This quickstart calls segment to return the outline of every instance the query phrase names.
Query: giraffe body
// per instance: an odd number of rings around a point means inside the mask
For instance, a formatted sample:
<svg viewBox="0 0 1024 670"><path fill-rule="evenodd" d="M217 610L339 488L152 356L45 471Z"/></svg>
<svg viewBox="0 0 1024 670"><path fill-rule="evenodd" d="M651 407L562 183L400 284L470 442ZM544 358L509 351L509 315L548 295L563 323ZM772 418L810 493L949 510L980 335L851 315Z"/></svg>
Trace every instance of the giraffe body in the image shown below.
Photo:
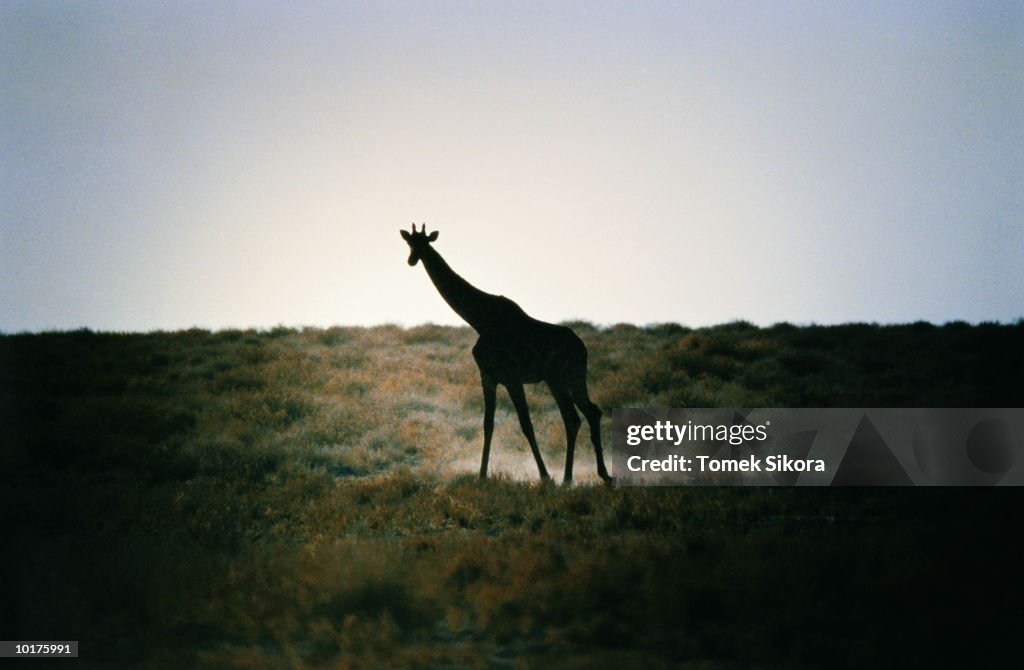
<svg viewBox="0 0 1024 670"><path fill-rule="evenodd" d="M600 435L601 410L590 400L586 384L587 352L585 345L571 329L532 318L510 299L481 291L454 272L431 245L438 235L436 231L428 236L424 230L417 232L414 225L412 233L401 231L411 250L409 264L414 265L422 259L429 276L443 298L480 336L473 349L473 355L480 371L484 398L484 442L480 473L481 478L486 478L494 420L496 389L498 384L505 386L516 409L521 427L530 445L542 480L550 479L537 444L523 388L523 384L545 382L556 400L566 428L567 446L564 482L571 482L575 441L581 423L576 407L582 411L588 422L597 461L598 474L607 483L612 483L604 463Z"/></svg>

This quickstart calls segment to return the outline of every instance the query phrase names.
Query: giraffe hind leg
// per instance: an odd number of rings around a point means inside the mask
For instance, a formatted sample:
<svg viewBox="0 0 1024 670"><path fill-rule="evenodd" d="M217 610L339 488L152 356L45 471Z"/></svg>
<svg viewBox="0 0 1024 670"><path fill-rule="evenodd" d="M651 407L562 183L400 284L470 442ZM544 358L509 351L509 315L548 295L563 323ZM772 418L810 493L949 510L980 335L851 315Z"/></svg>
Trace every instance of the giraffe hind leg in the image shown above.
<svg viewBox="0 0 1024 670"><path fill-rule="evenodd" d="M581 421L569 393L562 388L548 384L550 389L557 403L565 425L567 444L563 483L571 483L572 475L575 445Z"/></svg>
<svg viewBox="0 0 1024 670"><path fill-rule="evenodd" d="M595 451L598 476L607 484L612 484L613 481L607 470L604 460L601 439L601 431L600 424L602 413L600 409L589 397L585 381L574 384L572 399L586 418L589 426L591 441Z"/></svg>

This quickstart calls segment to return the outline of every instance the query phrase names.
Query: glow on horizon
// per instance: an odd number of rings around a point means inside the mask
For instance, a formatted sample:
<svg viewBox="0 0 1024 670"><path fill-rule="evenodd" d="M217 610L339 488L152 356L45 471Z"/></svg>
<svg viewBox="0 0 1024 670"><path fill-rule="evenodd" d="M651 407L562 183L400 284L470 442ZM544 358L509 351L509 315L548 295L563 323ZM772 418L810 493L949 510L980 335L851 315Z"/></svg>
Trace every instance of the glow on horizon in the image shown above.
<svg viewBox="0 0 1024 670"><path fill-rule="evenodd" d="M541 319L703 325L735 320L802 323L1017 320L1024 313L1024 9L1014 3L602 3L167 3L4 3L0 14L0 331L87 327L104 330L441 323L460 324L419 267L410 270L398 230L415 221L441 231L436 247L454 269L483 290L506 295Z"/></svg>

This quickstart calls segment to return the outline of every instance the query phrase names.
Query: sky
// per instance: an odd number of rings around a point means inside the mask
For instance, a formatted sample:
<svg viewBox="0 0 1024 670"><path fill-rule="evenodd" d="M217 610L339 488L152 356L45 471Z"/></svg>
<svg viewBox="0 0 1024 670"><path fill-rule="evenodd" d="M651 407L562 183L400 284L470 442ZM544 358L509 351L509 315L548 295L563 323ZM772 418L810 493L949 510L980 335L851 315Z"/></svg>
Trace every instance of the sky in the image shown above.
<svg viewBox="0 0 1024 670"><path fill-rule="evenodd" d="M399 229L423 223L440 234L435 247L456 271L484 291L509 296L536 318L557 322L581 318L598 324L676 322L696 327L740 319L759 323L1015 321L1024 315L1024 8L1021 2L386 2L69 2L5 0L0 6L0 332L88 327L97 330L459 323L420 267L410 268Z"/></svg>

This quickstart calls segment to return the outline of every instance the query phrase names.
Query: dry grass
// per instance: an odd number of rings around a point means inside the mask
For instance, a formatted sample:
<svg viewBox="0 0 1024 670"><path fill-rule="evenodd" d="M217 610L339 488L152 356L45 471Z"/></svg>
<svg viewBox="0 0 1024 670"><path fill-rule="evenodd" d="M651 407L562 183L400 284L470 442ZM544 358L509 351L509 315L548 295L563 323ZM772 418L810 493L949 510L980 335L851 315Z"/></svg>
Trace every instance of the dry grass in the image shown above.
<svg viewBox="0 0 1024 670"><path fill-rule="evenodd" d="M1020 588L1011 578L1019 559L1002 546L1005 529L1020 501L1017 491L931 490L608 489L597 485L585 428L579 439L576 488L542 486L508 400L501 394L490 481L477 481L481 403L469 329L384 327L111 335L82 332L0 336L0 509L10 549L0 563L9 589L0 628L7 639L79 639L86 665L156 667L726 667L845 666L995 658L1012 640ZM762 330L742 323L695 331L673 325L596 327L573 323L591 350L591 393L602 406L1020 406L1023 394L1004 371L1021 365L1023 326L777 327ZM549 469L559 471L564 448L561 420L548 394L530 390L531 409Z"/></svg>

